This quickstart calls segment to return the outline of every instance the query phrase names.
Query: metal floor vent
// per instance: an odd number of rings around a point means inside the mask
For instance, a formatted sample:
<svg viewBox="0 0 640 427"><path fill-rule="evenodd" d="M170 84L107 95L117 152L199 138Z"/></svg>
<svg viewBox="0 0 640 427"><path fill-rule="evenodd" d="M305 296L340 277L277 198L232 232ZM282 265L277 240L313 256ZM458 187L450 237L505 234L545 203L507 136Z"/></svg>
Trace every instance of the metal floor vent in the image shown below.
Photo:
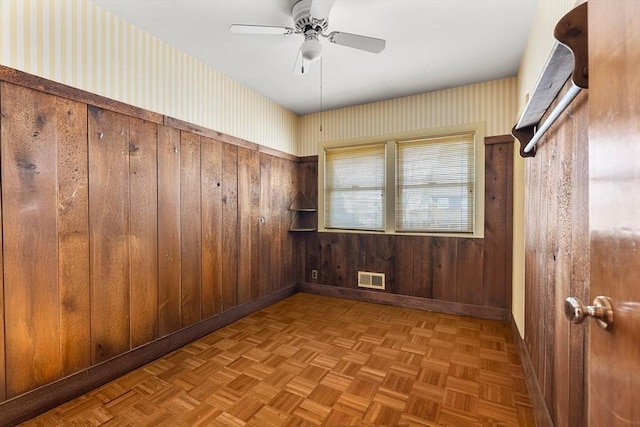
<svg viewBox="0 0 640 427"><path fill-rule="evenodd" d="M385 273L379 273L358 271L358 287L369 288L374 289L385 290Z"/></svg>

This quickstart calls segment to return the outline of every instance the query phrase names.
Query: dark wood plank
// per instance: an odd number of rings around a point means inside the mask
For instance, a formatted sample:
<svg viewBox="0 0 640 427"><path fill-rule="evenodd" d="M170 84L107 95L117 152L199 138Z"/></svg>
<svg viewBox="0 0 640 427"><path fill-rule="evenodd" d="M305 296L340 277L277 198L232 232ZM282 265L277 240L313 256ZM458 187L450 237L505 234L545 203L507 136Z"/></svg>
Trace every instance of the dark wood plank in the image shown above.
<svg viewBox="0 0 640 427"><path fill-rule="evenodd" d="M346 285L350 288L357 288L357 271L367 271L365 248L366 240L364 234L347 234L347 276Z"/></svg>
<svg viewBox="0 0 640 427"><path fill-rule="evenodd" d="M89 180L91 188L89 203L90 253L91 265L91 322L92 364L99 363L118 355L130 349L130 299L129 202L129 117L90 105L88 119L89 151Z"/></svg>
<svg viewBox="0 0 640 427"><path fill-rule="evenodd" d="M457 269L456 265L457 255L457 246L458 238L437 237L430 240L430 251L432 255L433 275L433 298L445 301L455 301L456 297L456 275Z"/></svg>
<svg viewBox="0 0 640 427"><path fill-rule="evenodd" d="M6 352L5 348L6 344L5 335L5 309L4 286L3 250L3 238L2 227L0 226L0 402L5 401L7 397L6 392ZM0 83L0 127L4 127L4 122L1 117L2 107L2 99L4 86ZM2 199L0 196L0 225L3 223L2 214ZM0 148L0 168L2 163L2 151ZM2 138L2 134L0 130L0 141ZM0 170L0 180L1 178L1 168Z"/></svg>
<svg viewBox="0 0 640 427"><path fill-rule="evenodd" d="M347 254L347 233L332 233L331 236L330 241L327 245L330 252L330 265L329 276L326 283L331 285L344 287L347 286L347 282L352 278L347 275L350 273ZM352 280L353 283L356 280Z"/></svg>
<svg viewBox="0 0 640 427"><path fill-rule="evenodd" d="M299 282L295 274L297 266L296 261L297 256L296 251L296 245L298 234L288 232L290 226L293 219L293 212L289 209L293 201L299 190L295 181L297 164L287 159L280 158L281 169L281 178L279 184L282 189L281 197L279 207L281 214L281 226L282 250L281 254L282 264L282 274L279 282L275 284L274 290Z"/></svg>
<svg viewBox="0 0 640 427"><path fill-rule="evenodd" d="M180 131L164 126L158 126L158 335L161 337L181 329L181 251L180 168Z"/></svg>
<svg viewBox="0 0 640 427"><path fill-rule="evenodd" d="M87 367L91 364L90 309L91 296L90 277L88 206L89 200L87 125L87 105L57 97L58 151L57 163L58 177L58 283L60 303L60 327L61 353L64 375L68 375Z"/></svg>
<svg viewBox="0 0 640 427"><path fill-rule="evenodd" d="M420 237L412 236L399 236L397 240L395 271L396 284L395 288L395 292L402 295L413 295L414 273L414 247L420 239Z"/></svg>
<svg viewBox="0 0 640 427"><path fill-rule="evenodd" d="M269 294L271 271L275 266L272 260L272 247L275 237L273 224L271 215L272 177L272 157L261 153L260 158L260 215L261 219L260 236L260 267L261 275L259 285L260 296Z"/></svg>
<svg viewBox="0 0 640 427"><path fill-rule="evenodd" d="M550 298L554 301L561 301L568 296L571 273L571 258L570 253L571 239L571 174L572 162L560 153L564 152L571 156L567 141L573 141L573 126L562 126L556 130L557 137L544 148L549 186L547 197L549 201L547 216L549 218L544 261L547 266L547 281L552 286ZM549 380L552 385L552 399L553 411L557 425L568 425L569 413L568 406L570 399L558 399L559 396L569 396L569 333L570 323L561 315L555 315L548 321L552 322L554 338L547 346L545 358L549 359L553 362Z"/></svg>
<svg viewBox="0 0 640 427"><path fill-rule="evenodd" d="M569 283L569 289L567 294L578 298L582 301L589 301L591 296L590 287L590 265L589 216L584 213L589 212L589 150L582 149L588 145L588 126L589 118L588 95L584 90L572 103L570 112L574 118L573 123L575 141L566 141L566 144L572 147L573 171L570 194L572 198L571 223L571 252L572 258L571 277ZM587 404L587 394L588 382L586 377L587 328L569 327L569 374L569 425L587 425L584 408Z"/></svg>
<svg viewBox="0 0 640 427"><path fill-rule="evenodd" d="M2 120L1 139L2 152L1 179L2 184L5 326L6 354L6 393L8 399L59 378L63 372L60 354L60 330L58 288L58 259L56 161L57 138L55 97L11 84L2 83L2 96L0 108ZM30 368L24 369L27 360Z"/></svg>
<svg viewBox="0 0 640 427"><path fill-rule="evenodd" d="M395 244L396 240L396 236L390 235L383 235L381 236L377 236L377 251L378 255L376 269L377 271L385 273L385 291L387 292L396 293L395 284L395 269L396 249Z"/></svg>
<svg viewBox="0 0 640 427"><path fill-rule="evenodd" d="M433 298L433 276L434 272L433 261L433 256L431 252L432 245L430 243L433 238L428 238L416 237L413 242L413 283L411 295L426 298Z"/></svg>
<svg viewBox="0 0 640 427"><path fill-rule="evenodd" d="M457 239L456 289L456 302L483 306L483 263L484 239Z"/></svg>
<svg viewBox="0 0 640 427"><path fill-rule="evenodd" d="M250 300L254 300L260 297L260 282L262 274L260 270L261 260L260 261L261 249L261 243L260 239L261 235L260 203L261 191L260 153L252 151L249 159L250 197L251 237L251 296Z"/></svg>
<svg viewBox="0 0 640 427"><path fill-rule="evenodd" d="M238 305L238 193L238 146L227 144L223 144L223 155L222 159L223 173L223 185L222 208L223 228L222 232L223 258L222 272L223 280L222 307L224 312Z"/></svg>
<svg viewBox="0 0 640 427"><path fill-rule="evenodd" d="M238 147L238 257L238 303L241 304L259 296L258 282L259 278L259 207L260 172L259 153L245 148Z"/></svg>
<svg viewBox="0 0 640 427"><path fill-rule="evenodd" d="M0 226L0 402L6 401L6 369L5 346L5 324L4 281L4 272L3 268L2 227ZM2 224L2 202L0 196L0 225ZM0 108L2 104L2 86L0 83ZM0 150L0 166L2 159L2 150ZM2 122L0 117L0 127Z"/></svg>
<svg viewBox="0 0 640 427"><path fill-rule="evenodd" d="M0 244L0 319L0 402L5 401L7 397L6 392L6 352L5 347L6 343L5 336L5 309L4 286L3 252L3 245ZM2 224L2 202L0 197L0 224ZM2 242L2 227L0 227L0 242ZM1 98L1 87L0 89L0 100ZM1 154L0 156L0 163L1 161Z"/></svg>
<svg viewBox="0 0 640 427"><path fill-rule="evenodd" d="M247 301L251 298L251 283L252 275L251 264L252 254L251 227L252 223L251 212L251 202L250 153L251 150L242 147L238 147L237 152L238 165L237 176L237 204L238 226L238 268L237 291L237 300L240 304Z"/></svg>
<svg viewBox="0 0 640 427"><path fill-rule="evenodd" d="M505 209L507 213L505 226L506 232L505 236L507 249L505 261L506 305L508 308L512 308L513 268L513 228L514 220L513 216L514 200L514 189L513 185L514 171L514 162L510 160L507 164L506 176L507 184L505 189L507 196L505 202ZM506 144L506 157L513 160L515 147L512 141L511 143Z"/></svg>
<svg viewBox="0 0 640 427"><path fill-rule="evenodd" d="M222 143L214 139L202 137L201 149L202 219L202 243L203 247L202 260L202 300L203 320L222 312L222 267L223 263L222 242L222 184L223 180L222 163Z"/></svg>
<svg viewBox="0 0 640 427"><path fill-rule="evenodd" d="M282 209L284 194L283 196L282 180L283 172L282 168L283 164L282 160L277 158L272 158L271 180L271 193L269 199L269 220L272 232L270 244L271 262L274 266L279 266L279 268L272 268L269 277L269 283L268 288L269 292L273 292L279 285L282 282L283 272L281 267L284 262L283 253L283 235L289 228L289 223L285 223L283 218L284 214Z"/></svg>
<svg viewBox="0 0 640 427"><path fill-rule="evenodd" d="M130 122L129 161L129 177L131 197L130 213L131 289L131 339L134 348L156 339L158 335L158 181L157 124L132 118Z"/></svg>
<svg viewBox="0 0 640 427"><path fill-rule="evenodd" d="M180 174L181 196L180 200L181 236L181 299L182 327L188 326L202 320L201 299L202 262L201 193L200 136L183 131L181 135L180 150Z"/></svg>
<svg viewBox="0 0 640 427"><path fill-rule="evenodd" d="M484 285L483 290L483 305L506 308L507 304L506 297L506 268L505 268L507 253L512 248L507 246L506 235L506 228L507 218L512 213L506 210L507 206L506 200L509 196L506 191L508 183L507 169L514 159L507 157L508 151L505 144L495 144L485 147L485 208L483 274Z"/></svg>

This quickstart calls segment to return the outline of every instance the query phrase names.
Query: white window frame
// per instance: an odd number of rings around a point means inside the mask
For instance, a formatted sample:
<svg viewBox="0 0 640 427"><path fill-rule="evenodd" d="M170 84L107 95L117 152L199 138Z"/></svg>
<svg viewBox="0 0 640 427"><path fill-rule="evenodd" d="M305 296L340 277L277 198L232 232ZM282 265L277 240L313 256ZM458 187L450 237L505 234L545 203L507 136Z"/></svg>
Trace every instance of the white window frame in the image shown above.
<svg viewBox="0 0 640 427"><path fill-rule="evenodd" d="M326 142L320 144L318 152L318 232L327 232L408 235L417 235L451 237L484 238L485 163L485 148L484 144L485 132L485 122L477 122L467 124L383 135L372 137ZM474 225L472 233L440 232L412 232L396 231L396 144L404 140L426 138L443 137L464 133L473 133L475 137L474 145L475 157ZM386 222L384 231L374 231L325 228L324 200L325 174L325 153L327 149L350 147L375 144L376 143L385 143L386 171L386 201L385 212Z"/></svg>

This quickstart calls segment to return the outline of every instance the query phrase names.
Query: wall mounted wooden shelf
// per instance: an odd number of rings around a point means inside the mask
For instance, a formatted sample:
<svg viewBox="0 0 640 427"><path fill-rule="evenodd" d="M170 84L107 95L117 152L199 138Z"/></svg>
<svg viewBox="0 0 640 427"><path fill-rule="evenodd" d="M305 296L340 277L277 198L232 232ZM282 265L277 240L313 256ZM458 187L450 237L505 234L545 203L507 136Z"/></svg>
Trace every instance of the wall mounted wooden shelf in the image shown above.
<svg viewBox="0 0 640 427"><path fill-rule="evenodd" d="M554 35L557 40L520 118L512 130L512 135L518 139L521 145L520 152L521 157L534 157L536 152L535 146L547 130L582 89L588 88L587 6L586 2L573 9L562 18L555 27ZM544 122L539 123L570 76L572 81L571 87Z"/></svg>
<svg viewBox="0 0 640 427"><path fill-rule="evenodd" d="M312 201L304 194L302 192L298 192L291 205L289 210L294 211L294 216L289 231L301 232L317 231L316 220L316 208Z"/></svg>

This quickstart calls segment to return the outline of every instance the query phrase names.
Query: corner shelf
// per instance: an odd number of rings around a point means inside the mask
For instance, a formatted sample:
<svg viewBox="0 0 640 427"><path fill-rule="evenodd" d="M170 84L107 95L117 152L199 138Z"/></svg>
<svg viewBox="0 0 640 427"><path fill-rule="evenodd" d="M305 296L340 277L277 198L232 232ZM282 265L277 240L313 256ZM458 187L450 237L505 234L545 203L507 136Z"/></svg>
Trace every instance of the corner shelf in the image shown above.
<svg viewBox="0 0 640 427"><path fill-rule="evenodd" d="M301 192L298 192L289 209L294 212L294 216L289 231L296 232L308 232L317 230L314 219L316 210L316 208L311 200Z"/></svg>

